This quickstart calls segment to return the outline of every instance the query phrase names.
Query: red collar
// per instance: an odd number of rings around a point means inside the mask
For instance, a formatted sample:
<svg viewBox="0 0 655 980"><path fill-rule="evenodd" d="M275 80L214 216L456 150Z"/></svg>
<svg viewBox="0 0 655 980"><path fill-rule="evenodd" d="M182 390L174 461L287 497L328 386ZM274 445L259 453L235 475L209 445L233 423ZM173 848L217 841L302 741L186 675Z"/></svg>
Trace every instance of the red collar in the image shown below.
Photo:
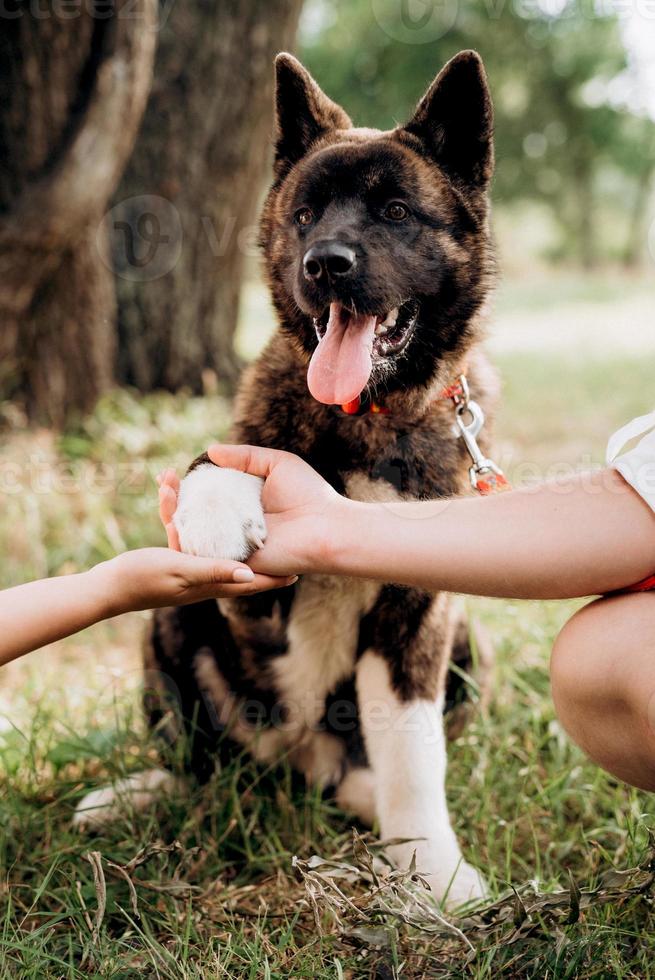
<svg viewBox="0 0 655 980"><path fill-rule="evenodd" d="M391 415L390 409L371 400L363 400L358 395L354 400L340 405L343 412L348 415L368 414L385 415ZM463 372L449 385L443 388L434 401L452 400L457 404L466 394L466 367Z"/></svg>
<svg viewBox="0 0 655 980"><path fill-rule="evenodd" d="M369 414L376 414L389 415L391 411L387 408L379 405L373 401L363 403L361 397L359 396L349 402L340 405L343 412L348 415ZM362 404L366 406L362 412Z"/></svg>

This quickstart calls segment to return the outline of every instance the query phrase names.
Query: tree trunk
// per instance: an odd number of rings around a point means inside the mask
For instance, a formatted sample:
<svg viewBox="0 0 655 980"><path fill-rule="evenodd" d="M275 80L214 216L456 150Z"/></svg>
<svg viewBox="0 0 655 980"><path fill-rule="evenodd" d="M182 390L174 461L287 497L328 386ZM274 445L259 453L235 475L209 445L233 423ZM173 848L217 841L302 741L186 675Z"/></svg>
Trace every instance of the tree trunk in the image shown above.
<svg viewBox="0 0 655 980"><path fill-rule="evenodd" d="M594 174L592 162L588 159L582 159L575 169L575 183L577 203L578 227L578 243L580 263L585 270L590 271L595 267L597 260L595 233L593 180Z"/></svg>
<svg viewBox="0 0 655 980"><path fill-rule="evenodd" d="M648 129L644 144L644 151L641 158L643 163L637 177L633 205L630 211L628 233L623 256L623 263L626 268L636 268L639 264L645 249L645 226L648 215L648 205L652 191L653 175L655 171L655 142L652 131L652 123L648 119Z"/></svg>
<svg viewBox="0 0 655 980"><path fill-rule="evenodd" d="M154 84L136 147L115 198L113 246L119 308L119 377L142 390L187 388L200 393L208 377L217 377L230 389L239 369L233 345L244 259L255 247L251 228L269 155L272 114L273 57L278 50L292 45L302 0L191 0L172 4L163 2Z"/></svg>
<svg viewBox="0 0 655 980"><path fill-rule="evenodd" d="M100 0L97 10L87 3L57 8L36 3L6 9L0 40L0 141L4 149L0 178L0 397L19 398L31 419L59 426L76 413L88 410L113 381L115 329L115 296L105 226L100 220L133 144L151 80L156 30L156 0Z"/></svg>

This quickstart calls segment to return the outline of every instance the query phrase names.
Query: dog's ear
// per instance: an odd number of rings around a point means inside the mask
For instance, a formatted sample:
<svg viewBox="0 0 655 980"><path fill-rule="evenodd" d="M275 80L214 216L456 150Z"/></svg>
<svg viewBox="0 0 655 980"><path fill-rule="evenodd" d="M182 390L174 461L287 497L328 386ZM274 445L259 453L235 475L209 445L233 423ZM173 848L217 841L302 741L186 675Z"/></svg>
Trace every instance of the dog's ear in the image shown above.
<svg viewBox="0 0 655 980"><path fill-rule="evenodd" d="M481 189L487 187L493 171L493 109L485 71L481 58L475 51L461 51L445 65L420 102L413 117L403 129L419 138L430 154L449 176L470 186Z"/></svg>
<svg viewBox="0 0 655 980"><path fill-rule="evenodd" d="M288 53L280 53L275 60L276 76L275 103L276 107L275 168L278 176L283 175L287 169L301 159L316 140L330 130L348 128L353 124L344 110L325 95L311 76L298 60Z"/></svg>

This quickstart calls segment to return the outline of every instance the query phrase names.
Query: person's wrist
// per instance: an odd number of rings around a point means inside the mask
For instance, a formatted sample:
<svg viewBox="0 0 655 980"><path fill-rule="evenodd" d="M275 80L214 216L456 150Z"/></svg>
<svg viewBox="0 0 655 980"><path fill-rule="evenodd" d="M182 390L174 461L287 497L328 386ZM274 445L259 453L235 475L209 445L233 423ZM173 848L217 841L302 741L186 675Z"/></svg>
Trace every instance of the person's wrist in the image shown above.
<svg viewBox="0 0 655 980"><path fill-rule="evenodd" d="M97 613L97 619L108 619L131 610L127 601L127 591L125 587L125 574L120 571L120 555L100 563L84 573L89 591L89 599Z"/></svg>
<svg viewBox="0 0 655 980"><path fill-rule="evenodd" d="M318 548L314 559L319 565L318 571L327 574L348 574L349 560L352 556L352 550L357 531L357 512L363 505L340 495L331 505L320 527Z"/></svg>

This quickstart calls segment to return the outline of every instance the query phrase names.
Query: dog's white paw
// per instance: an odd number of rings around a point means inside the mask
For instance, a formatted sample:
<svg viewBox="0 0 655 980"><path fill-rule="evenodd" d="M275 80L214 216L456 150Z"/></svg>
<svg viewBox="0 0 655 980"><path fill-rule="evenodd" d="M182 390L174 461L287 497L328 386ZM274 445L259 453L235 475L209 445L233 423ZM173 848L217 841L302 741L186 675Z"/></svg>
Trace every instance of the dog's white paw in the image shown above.
<svg viewBox="0 0 655 980"><path fill-rule="evenodd" d="M438 840L409 840L399 845L394 845L388 848L388 853L400 868L408 867L415 854L416 869L425 879L434 897L451 910L468 902L487 898L487 888L483 877L478 870L464 860L454 839L439 847ZM443 835L448 838L452 835L451 831Z"/></svg>
<svg viewBox="0 0 655 980"><path fill-rule="evenodd" d="M289 756L292 766L302 772L308 785L317 786L323 789L329 786L338 786L342 779L344 770L345 742L328 732L313 732L305 742L293 750Z"/></svg>
<svg viewBox="0 0 655 980"><path fill-rule="evenodd" d="M337 788L335 798L337 805L347 813L352 813L366 826L372 827L376 817L375 788L375 779L373 771L367 767L358 767L348 771Z"/></svg>
<svg viewBox="0 0 655 980"><path fill-rule="evenodd" d="M180 787L180 783L169 770L153 769L135 773L110 785L104 786L85 795L76 808L72 821L73 827L79 830L98 831L108 826L127 812L144 810L162 796L171 794Z"/></svg>
<svg viewBox="0 0 655 980"><path fill-rule="evenodd" d="M179 536L182 551L196 556L245 561L265 542L266 528L261 502L262 479L245 473L205 463L196 467L181 482L174 522Z"/></svg>
<svg viewBox="0 0 655 980"><path fill-rule="evenodd" d="M471 865L461 860L455 872L448 881L439 881L438 889L441 893L441 898L445 893L445 903L450 908L456 908L470 901L485 899L488 895L485 881L479 871ZM433 891L437 891L433 885Z"/></svg>

